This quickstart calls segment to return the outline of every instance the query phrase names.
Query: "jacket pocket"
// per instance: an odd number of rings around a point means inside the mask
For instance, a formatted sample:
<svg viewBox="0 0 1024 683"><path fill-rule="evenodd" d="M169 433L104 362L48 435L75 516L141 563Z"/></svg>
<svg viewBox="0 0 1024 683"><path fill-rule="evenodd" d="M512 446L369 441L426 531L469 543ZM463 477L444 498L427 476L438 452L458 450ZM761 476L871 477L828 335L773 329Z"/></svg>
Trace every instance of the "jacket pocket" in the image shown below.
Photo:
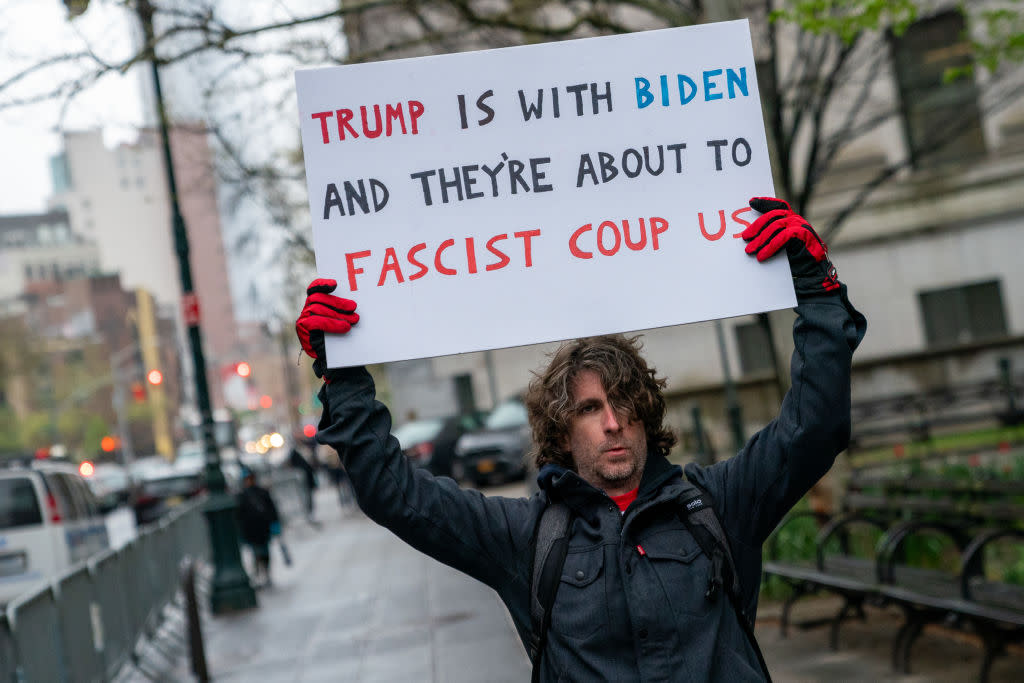
<svg viewBox="0 0 1024 683"><path fill-rule="evenodd" d="M566 557L555 602L551 615L551 630L561 636L575 640L582 640L607 627L608 621L607 603L605 591L604 546L579 551L570 550Z"/></svg>
<svg viewBox="0 0 1024 683"><path fill-rule="evenodd" d="M712 603L706 596L712 565L690 532L681 529L657 532L644 537L640 542L655 578L664 591L667 601L678 616L707 616Z"/></svg>

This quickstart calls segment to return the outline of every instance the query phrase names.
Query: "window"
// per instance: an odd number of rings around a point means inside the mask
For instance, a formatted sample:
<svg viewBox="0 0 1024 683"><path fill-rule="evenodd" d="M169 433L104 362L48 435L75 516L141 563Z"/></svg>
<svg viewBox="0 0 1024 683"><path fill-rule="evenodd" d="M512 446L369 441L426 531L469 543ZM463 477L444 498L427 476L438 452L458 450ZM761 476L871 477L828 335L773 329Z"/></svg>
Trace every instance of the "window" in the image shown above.
<svg viewBox="0 0 1024 683"><path fill-rule="evenodd" d="M62 153L50 157L50 163L51 181L53 188L54 194L60 194L71 189L72 185L70 172L66 155Z"/></svg>
<svg viewBox="0 0 1024 683"><path fill-rule="evenodd" d="M997 280L979 283L919 293L919 297L927 346L932 347L962 344L1002 337L1008 334L1000 284Z"/></svg>
<svg viewBox="0 0 1024 683"><path fill-rule="evenodd" d="M947 83L945 77L947 70L965 67L972 63L972 46L966 33L963 15L957 11L946 11L911 25L902 36L889 36L902 108L903 121L913 164L917 167L951 161L959 161L984 154L985 148L981 125L976 84L972 76L966 76Z"/></svg>
<svg viewBox="0 0 1024 683"><path fill-rule="evenodd" d="M0 478L0 529L4 530L24 526L42 524L42 516L34 487L29 477Z"/></svg>
<svg viewBox="0 0 1024 683"><path fill-rule="evenodd" d="M490 429L501 429L526 425L528 421L525 405L517 400L509 400L498 405L485 421L485 426Z"/></svg>
<svg viewBox="0 0 1024 683"><path fill-rule="evenodd" d="M756 320L752 322L739 324L734 327L739 356L741 373L745 375L774 369L773 360L771 354L771 346L768 332L760 322Z"/></svg>
<svg viewBox="0 0 1024 683"><path fill-rule="evenodd" d="M69 485L65 476L58 473L45 473L44 480L49 491L53 494L59 513L63 520L70 521L78 519L81 515L78 507L76 507Z"/></svg>

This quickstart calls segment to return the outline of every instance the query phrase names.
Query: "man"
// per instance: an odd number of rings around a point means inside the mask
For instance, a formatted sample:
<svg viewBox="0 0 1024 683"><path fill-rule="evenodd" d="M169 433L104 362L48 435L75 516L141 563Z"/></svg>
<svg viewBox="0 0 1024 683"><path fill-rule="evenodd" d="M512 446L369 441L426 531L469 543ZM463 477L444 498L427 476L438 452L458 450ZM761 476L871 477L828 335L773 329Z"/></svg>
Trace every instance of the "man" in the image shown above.
<svg viewBox="0 0 1024 683"><path fill-rule="evenodd" d="M267 586L271 584L270 573L270 543L271 537L280 533L280 519L277 508L268 490L258 485L253 471L245 467L242 473L243 477L243 489L238 495L238 517L242 539L252 548L255 562L255 583L259 586Z"/></svg>
<svg viewBox="0 0 1024 683"><path fill-rule="evenodd" d="M637 342L617 336L580 340L563 346L529 388L528 403L541 491L528 500L488 497L409 466L391 433L390 415L374 398L373 382L364 368L326 369L322 333L346 333L359 319L353 302L330 295L334 281L314 281L296 329L325 384L319 396L325 407L316 438L339 449L363 511L414 547L494 588L507 606L524 644L530 641L531 572L539 519L549 503L565 503L571 511L568 546L538 668L541 681L754 681L766 678L737 607L715 596L710 584L721 568L703 552L681 507L682 471L665 458L675 439L664 426L664 383L639 355ZM709 498L728 540L742 592L735 600L745 614L754 615L761 568L761 545L785 514L827 470L849 439L851 355L865 333L865 319L851 306L821 241L809 224L778 199L754 198L750 206L763 214L743 232L747 252L762 261L784 249L789 258L798 300L791 386L778 417L753 437L737 456L707 468L687 465L685 476Z"/></svg>

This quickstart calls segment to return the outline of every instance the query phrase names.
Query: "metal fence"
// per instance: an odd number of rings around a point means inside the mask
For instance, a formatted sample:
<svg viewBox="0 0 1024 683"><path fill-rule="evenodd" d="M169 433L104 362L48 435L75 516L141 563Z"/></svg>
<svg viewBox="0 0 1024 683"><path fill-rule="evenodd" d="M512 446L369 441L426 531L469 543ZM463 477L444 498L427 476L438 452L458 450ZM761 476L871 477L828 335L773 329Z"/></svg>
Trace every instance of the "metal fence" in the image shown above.
<svg viewBox="0 0 1024 683"><path fill-rule="evenodd" d="M132 656L139 637L154 628L165 606L172 600L180 582L179 569L184 558L207 559L209 545L201 500L174 509L167 517L139 530L138 537L120 549L104 551L42 589L14 599L0 616L0 682L21 683L79 681L87 682L111 680Z"/></svg>
<svg viewBox="0 0 1024 683"><path fill-rule="evenodd" d="M0 614L0 683L20 683L95 682L113 680L135 654L140 638L155 632L180 585L182 564L185 560L208 561L210 546L202 499L174 508L168 515L139 529L137 537L121 548L100 553L34 593L15 598ZM292 469L270 473L264 484L272 493L284 523L304 518L307 493L302 475Z"/></svg>

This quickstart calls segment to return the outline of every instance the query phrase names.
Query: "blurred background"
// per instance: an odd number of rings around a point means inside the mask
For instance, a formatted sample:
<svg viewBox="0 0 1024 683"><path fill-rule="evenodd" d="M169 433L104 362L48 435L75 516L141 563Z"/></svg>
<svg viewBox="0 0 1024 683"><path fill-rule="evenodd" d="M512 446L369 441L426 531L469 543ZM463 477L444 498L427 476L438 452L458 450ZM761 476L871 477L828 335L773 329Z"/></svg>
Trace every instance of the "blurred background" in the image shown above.
<svg viewBox="0 0 1024 683"><path fill-rule="evenodd" d="M193 451L198 417L157 113L162 106L171 121L170 146L188 239L219 445L226 460L280 462L294 442L306 449L319 413L315 383L291 330L305 284L315 276L292 77L295 69L565 39L740 18L749 20L778 196L786 198L822 232L852 299L869 319L869 332L854 362L853 443L814 504L829 509L850 472L875 468L981 467L995 478L1023 472L1020 392L1024 379L1024 273L1017 263L1024 240L1024 82L1020 3L731 1L601 2L400 2L176 0L4 0L0 33L0 364L0 458L52 458L127 466L155 457L171 462ZM529 438L518 397L551 344L389 364L371 368L412 460L472 483L524 477ZM709 462L727 457L774 415L789 384L791 311L644 332L647 355L669 382L669 422L681 438L673 458ZM708 235L731 240L741 227L725 215L704 217ZM154 53L164 84L158 100L148 66ZM664 293L665 305L691 293Z"/></svg>
<svg viewBox="0 0 1024 683"><path fill-rule="evenodd" d="M925 625L968 626L984 649L980 680L1010 640L1018 644L1003 680L1020 680L1024 605L1024 268L1024 5L1018 0L571 0L374 0L0 0L0 534L0 603L16 600L0 618L0 669L10 666L7 631L35 650L34 666L53 666L56 648L4 616L42 604L17 587L23 578L46 598L46 582L68 571L55 595L71 596L76 564L91 556L95 578L109 586L108 604L124 592L110 563L135 558L125 577L155 577L153 544L166 524L177 524L190 547L165 547L166 558L201 557L212 547L220 571L237 561L230 503L220 504L201 429L205 394L194 342L198 322L216 451L229 493L237 493L246 467L273 490L293 527L303 582L315 566L332 592L354 556L377 563L357 577L377 577L391 550L351 553L352 529L361 529L337 454L314 446L318 384L292 330L308 282L316 277L293 80L296 69L519 45L736 19L749 21L777 197L786 198L823 236L852 300L869 320L868 333L853 362L851 447L767 543L759 638L777 622L785 632L793 602L813 588L831 596L804 625L832 623L830 646L837 647L840 623L869 604L901 605L906 622L891 608L871 660L907 672L910 646ZM417 466L502 495L524 495L535 488L522 392L555 345L547 344L371 366L406 457ZM708 464L728 458L774 417L789 386L792 310L643 332L647 357L667 380L668 423L681 438L670 458ZM775 669L821 660L827 673L776 680L879 679L854 658L855 673L839 675L818 641L803 637L798 655L771 640ZM213 582L212 611L252 607L256 599L243 571L235 584ZM335 485L339 508L314 515L312 465ZM724 212L687 227L733 242L743 226ZM166 587L127 590L156 608L178 579L169 560ZM302 632L284 617L294 602L286 587L266 623ZM82 626L65 658L100 651L76 645L95 641ZM109 646L106 671L116 671L126 650ZM666 292L663 305L709 292ZM937 649L935 671L948 669L947 645ZM485 323L494 311L466 311ZM193 287L182 287L187 262Z"/></svg>

